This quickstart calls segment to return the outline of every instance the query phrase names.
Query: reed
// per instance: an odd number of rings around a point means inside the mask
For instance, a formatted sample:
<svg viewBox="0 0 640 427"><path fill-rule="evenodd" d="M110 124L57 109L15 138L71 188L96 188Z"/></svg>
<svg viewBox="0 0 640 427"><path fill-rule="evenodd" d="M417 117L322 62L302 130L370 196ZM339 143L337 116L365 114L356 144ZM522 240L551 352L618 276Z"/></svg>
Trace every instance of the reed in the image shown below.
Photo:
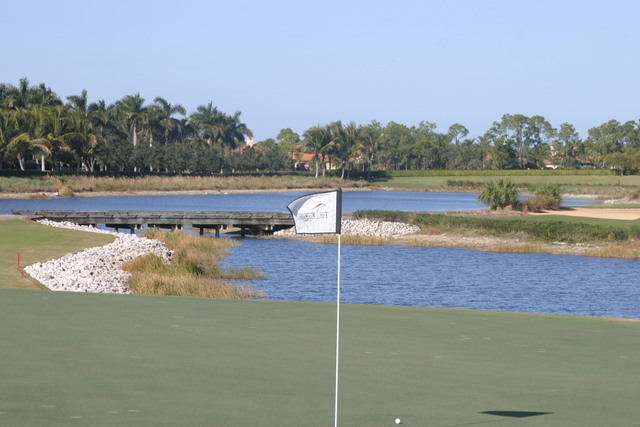
<svg viewBox="0 0 640 427"><path fill-rule="evenodd" d="M342 179L331 177L320 177L316 179L312 176L298 175L243 175L218 177L210 176L152 176L130 177L102 177L75 175L60 177L49 176L35 177L0 177L0 192L15 193L54 192L65 186L76 193L105 192L127 193L141 191L168 191L219 191L274 190L283 189L290 190L310 188L325 189L336 188L345 184ZM361 181L349 181L349 186L358 188L369 187L369 182Z"/></svg>
<svg viewBox="0 0 640 427"><path fill-rule="evenodd" d="M53 178L39 177L0 177L0 193L26 193L49 192L56 192L60 185L59 181Z"/></svg>
<svg viewBox="0 0 640 427"><path fill-rule="evenodd" d="M229 239L213 239L190 234L151 229L144 232L142 236L160 240L174 252L171 263L166 266L156 255L149 255L135 259L124 265L124 269L130 272L129 286L132 292L142 294L183 296L232 299L261 298L267 296L248 284L236 284L232 280L246 280L262 277L259 272L251 268L234 268L226 271L220 268L219 261L227 252L227 248L237 244Z"/></svg>
<svg viewBox="0 0 640 427"><path fill-rule="evenodd" d="M388 237L355 235L341 234L341 244L346 245L358 245L379 246L387 244L391 241ZM261 236L260 239L295 239L309 241L314 243L327 244L338 244L338 236L331 234L323 234L321 235L279 235Z"/></svg>
<svg viewBox="0 0 640 427"><path fill-rule="evenodd" d="M74 191L68 186L64 185L58 191L58 196L63 197L74 197L75 195Z"/></svg>
<svg viewBox="0 0 640 427"><path fill-rule="evenodd" d="M599 248L595 248L588 250L588 256L606 258L632 259L636 259L640 258L640 254L637 247L633 247L632 245L609 245L604 247Z"/></svg>

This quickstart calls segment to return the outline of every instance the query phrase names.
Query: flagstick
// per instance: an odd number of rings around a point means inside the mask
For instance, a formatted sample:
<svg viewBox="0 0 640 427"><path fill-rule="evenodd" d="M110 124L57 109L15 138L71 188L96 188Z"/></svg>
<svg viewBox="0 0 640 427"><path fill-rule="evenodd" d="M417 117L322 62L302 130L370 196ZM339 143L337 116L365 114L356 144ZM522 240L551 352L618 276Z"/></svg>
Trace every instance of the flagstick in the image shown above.
<svg viewBox="0 0 640 427"><path fill-rule="evenodd" d="M335 422L335 427L339 426L338 425L338 401L339 367L339 346L340 324L340 281L341 259L341 234L338 234L338 246L337 289L336 312L336 353L335 392L335 414L334 418Z"/></svg>

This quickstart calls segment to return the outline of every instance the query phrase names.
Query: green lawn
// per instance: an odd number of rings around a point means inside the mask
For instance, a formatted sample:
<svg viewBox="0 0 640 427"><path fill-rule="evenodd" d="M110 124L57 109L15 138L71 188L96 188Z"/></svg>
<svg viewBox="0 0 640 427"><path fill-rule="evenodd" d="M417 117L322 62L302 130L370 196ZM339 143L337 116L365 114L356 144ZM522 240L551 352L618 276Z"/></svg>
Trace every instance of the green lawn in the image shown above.
<svg viewBox="0 0 640 427"><path fill-rule="evenodd" d="M27 221L23 216L15 219L0 219L0 288L21 288L36 289L35 285L21 275L17 268L17 254L20 253L22 267L33 263L61 257L68 253L73 253L81 251L88 247L101 246L114 241L114 236L43 226L31 221Z"/></svg>
<svg viewBox="0 0 640 427"><path fill-rule="evenodd" d="M335 307L331 304L200 299L174 297L86 294L0 289L0 426L178 426L333 426ZM465 426L469 425L590 427L636 425L640 416L638 379L640 375L640 322L580 317L406 307L342 305L340 426L390 426L398 416L406 426Z"/></svg>
<svg viewBox="0 0 640 427"><path fill-rule="evenodd" d="M623 189L637 189L640 185L640 175L626 176L606 175L602 176L596 175L569 175L525 176L487 176L471 175L469 176L439 176L417 177L395 177L375 180L376 184L413 190L428 189L438 190L447 187L447 181L469 181L482 183L497 179L509 180L515 183L535 186L546 183L554 183L562 186L567 191L579 192L588 190L600 192L611 191L619 191Z"/></svg>
<svg viewBox="0 0 640 427"><path fill-rule="evenodd" d="M498 221L513 221L538 222L555 222L578 223L620 228L630 230L628 229L640 228L640 220L620 220L599 218L579 217L560 215L525 215L521 216L496 216L492 218Z"/></svg>

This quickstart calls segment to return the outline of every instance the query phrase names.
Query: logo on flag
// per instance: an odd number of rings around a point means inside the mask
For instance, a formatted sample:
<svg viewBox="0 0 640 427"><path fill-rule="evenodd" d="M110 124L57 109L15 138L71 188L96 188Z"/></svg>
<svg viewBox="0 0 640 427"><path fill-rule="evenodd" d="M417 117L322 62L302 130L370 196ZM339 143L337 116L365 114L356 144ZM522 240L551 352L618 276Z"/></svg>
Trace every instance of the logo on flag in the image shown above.
<svg viewBox="0 0 640 427"><path fill-rule="evenodd" d="M340 234L341 230L341 214L342 190L335 190L335 191L316 193L303 196L291 202L287 207L293 217L297 234Z"/></svg>

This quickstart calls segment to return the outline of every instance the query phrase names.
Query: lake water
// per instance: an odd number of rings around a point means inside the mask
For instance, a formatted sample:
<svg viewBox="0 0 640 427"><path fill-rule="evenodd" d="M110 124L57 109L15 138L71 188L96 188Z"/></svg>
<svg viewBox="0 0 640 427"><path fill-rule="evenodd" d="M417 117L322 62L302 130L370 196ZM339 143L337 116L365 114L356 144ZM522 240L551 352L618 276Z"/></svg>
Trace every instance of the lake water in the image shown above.
<svg viewBox="0 0 640 427"><path fill-rule="evenodd" d="M449 307L528 312L635 318L640 318L640 294L637 277L640 261L534 254L507 254L451 248L395 246L351 246L343 245L341 249L341 300L347 303L439 307ZM264 278L252 282L254 286L267 293L270 299L283 300L328 302L335 301L337 280L337 245L317 244L300 241L245 239L238 248L233 248L223 263L227 266L252 266L264 273Z"/></svg>
<svg viewBox="0 0 640 427"><path fill-rule="evenodd" d="M447 248L429 248L398 246L352 246L342 245L342 302L351 303L445 307L635 318L640 318L640 295L637 277L640 261L621 260L535 254L506 254ZM277 300L335 302L337 246L289 240L264 240L248 238L240 240L241 246L233 249L223 264L227 266L252 266L265 273L265 278L253 281L253 285ZM230 194L171 196L130 196L33 200L0 199L0 214L10 213L11 209L130 210L213 210L286 211L286 205L304 193L281 193ZM364 191L343 193L343 211L348 212L365 209L386 209L416 211L447 211L483 209L472 193L402 192ZM585 201L573 199L564 204L584 204Z"/></svg>
<svg viewBox="0 0 640 427"><path fill-rule="evenodd" d="M108 210L193 211L266 211L287 212L286 206L294 199L307 193L293 192L192 195L130 196L58 198L46 200L0 199L0 214L10 214L12 209L84 210ZM399 191L355 191L343 193L343 212L352 212L359 210L376 209L438 212L449 211L463 211L483 209L486 207L477 201L477 195L473 193L454 193ZM593 201L577 199L566 199L563 205L582 204Z"/></svg>
<svg viewBox="0 0 640 427"><path fill-rule="evenodd" d="M266 211L287 212L286 206L294 199L307 193L291 192L274 193L190 195L130 196L71 198L58 198L46 200L22 200L0 199L0 213L10 213L11 209L98 210L130 210L241 211ZM343 212L370 209L386 209L414 211L477 210L485 207L476 200L476 195L469 193L403 192L365 191L343 192Z"/></svg>

